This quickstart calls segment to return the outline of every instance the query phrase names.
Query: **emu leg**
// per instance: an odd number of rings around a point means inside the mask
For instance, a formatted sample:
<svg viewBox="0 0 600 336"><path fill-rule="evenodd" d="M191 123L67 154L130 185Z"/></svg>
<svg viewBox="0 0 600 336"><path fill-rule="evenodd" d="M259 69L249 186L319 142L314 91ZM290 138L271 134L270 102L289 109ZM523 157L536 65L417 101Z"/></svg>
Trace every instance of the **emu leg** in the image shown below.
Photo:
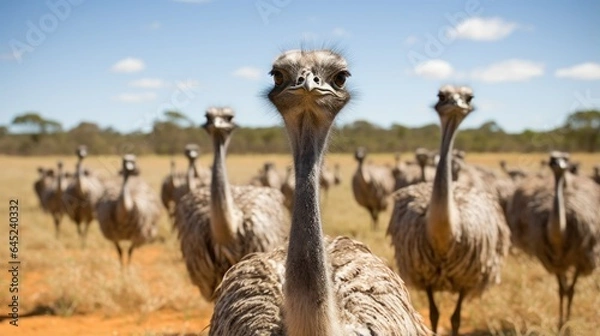
<svg viewBox="0 0 600 336"><path fill-rule="evenodd" d="M172 227L171 228L171 233L176 232L176 210L174 205L172 210L171 208L169 211L169 219L171 223Z"/></svg>
<svg viewBox="0 0 600 336"><path fill-rule="evenodd" d="M564 303L563 299L566 294L566 279L564 274L558 274L557 276L559 295L559 330L561 329L565 321L564 320Z"/></svg>
<svg viewBox="0 0 600 336"><path fill-rule="evenodd" d="M459 294L458 300L455 311L451 317L451 321L452 333L453 336L457 336L459 334L458 332L460 327L461 319L461 310L462 304L464 297L465 296L463 291L462 290Z"/></svg>
<svg viewBox="0 0 600 336"><path fill-rule="evenodd" d="M81 223L80 221L76 221L77 232L80 238L81 239L82 239L83 231L82 233ZM85 246L84 242L82 241L81 249L82 248L86 247Z"/></svg>
<svg viewBox="0 0 600 336"><path fill-rule="evenodd" d="M565 322L566 322L570 319L571 307L575 291L575 286L578 279L579 274L578 270L575 270L575 271L571 285L568 287L566 295L567 295L567 309Z"/></svg>
<svg viewBox="0 0 600 336"><path fill-rule="evenodd" d="M132 243L129 249L128 250L128 259L127 263L128 267L130 266L131 262L132 254L134 250L138 245L136 243Z"/></svg>
<svg viewBox="0 0 600 336"><path fill-rule="evenodd" d="M378 228L378 218L379 212L376 210L371 210L370 212L372 220L372 225L374 230L377 230Z"/></svg>
<svg viewBox="0 0 600 336"><path fill-rule="evenodd" d="M81 236L82 242L82 248L85 248L86 246L87 236L90 224L90 222L89 221L84 223L84 227L83 227Z"/></svg>
<svg viewBox="0 0 600 336"><path fill-rule="evenodd" d="M55 231L55 235L56 239L59 239L60 235L60 227L59 229L60 222L60 218L59 218L55 216L52 218L54 219Z"/></svg>
<svg viewBox="0 0 600 336"><path fill-rule="evenodd" d="M431 287L428 287L426 291L429 303L429 315L433 333L437 333L437 326L439 318L439 312L435 303L433 292Z"/></svg>
<svg viewBox="0 0 600 336"><path fill-rule="evenodd" d="M123 267L122 254L122 250L118 243L118 242L115 241L114 244L117 250L119 258L119 260L121 267Z"/></svg>

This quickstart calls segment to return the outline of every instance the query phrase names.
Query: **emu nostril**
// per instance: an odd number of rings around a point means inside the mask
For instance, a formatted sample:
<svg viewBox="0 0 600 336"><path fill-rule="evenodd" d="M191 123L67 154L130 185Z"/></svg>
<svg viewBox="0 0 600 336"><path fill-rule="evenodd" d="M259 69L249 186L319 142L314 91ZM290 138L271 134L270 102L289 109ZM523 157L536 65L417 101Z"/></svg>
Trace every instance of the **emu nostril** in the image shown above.
<svg viewBox="0 0 600 336"><path fill-rule="evenodd" d="M304 83L305 78L303 77L299 77L297 81L297 85L300 85Z"/></svg>
<svg viewBox="0 0 600 336"><path fill-rule="evenodd" d="M319 77L314 77L313 79L316 84L319 84L320 82L320 81Z"/></svg>

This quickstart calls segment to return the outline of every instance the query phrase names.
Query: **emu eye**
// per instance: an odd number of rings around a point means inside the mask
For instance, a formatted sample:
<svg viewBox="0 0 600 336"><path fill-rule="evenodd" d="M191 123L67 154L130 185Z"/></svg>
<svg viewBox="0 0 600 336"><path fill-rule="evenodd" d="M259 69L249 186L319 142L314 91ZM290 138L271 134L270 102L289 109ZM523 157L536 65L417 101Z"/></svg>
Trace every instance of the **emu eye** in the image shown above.
<svg viewBox="0 0 600 336"><path fill-rule="evenodd" d="M442 92L438 93L438 95L437 95L440 102L442 102L446 100L446 96L442 93L440 93Z"/></svg>
<svg viewBox="0 0 600 336"><path fill-rule="evenodd" d="M347 79L350 75L351 74L346 71L340 71L334 78L334 83L338 88L342 88L346 82Z"/></svg>
<svg viewBox="0 0 600 336"><path fill-rule="evenodd" d="M233 116L228 116L230 115L226 116L225 115L224 119L229 122L231 122L233 118Z"/></svg>
<svg viewBox="0 0 600 336"><path fill-rule="evenodd" d="M271 71L271 75L273 76L274 84L277 86L281 85L283 82L283 75L280 71L276 70L272 70L274 71Z"/></svg>
<svg viewBox="0 0 600 336"><path fill-rule="evenodd" d="M467 103L470 103L471 101L474 97L473 95L467 95L466 98L465 97Z"/></svg>

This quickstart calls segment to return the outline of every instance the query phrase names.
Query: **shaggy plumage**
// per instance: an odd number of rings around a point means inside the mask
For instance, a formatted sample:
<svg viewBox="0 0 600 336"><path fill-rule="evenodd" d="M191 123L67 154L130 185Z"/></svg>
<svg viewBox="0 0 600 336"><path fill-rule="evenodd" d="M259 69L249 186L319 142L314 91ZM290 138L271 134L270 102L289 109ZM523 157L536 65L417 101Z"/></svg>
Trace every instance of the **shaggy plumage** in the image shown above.
<svg viewBox="0 0 600 336"><path fill-rule="evenodd" d="M355 153L355 158L358 162L358 167L352 179L352 188L355 199L359 205L368 210L372 220L372 227L377 230L379 218L379 213L386 210L388 206L390 194L393 192L396 185L396 180L393 175L392 171L389 167L365 163L366 151L365 147L358 147Z"/></svg>
<svg viewBox="0 0 600 336"><path fill-rule="evenodd" d="M248 186L230 186L232 195L243 216L243 222L233 241L227 244L217 244L212 236L210 221L210 188L202 188L186 195L180 200L177 209L177 220L180 228L179 235L181 243L181 249L186 265L192 283L198 287L203 297L209 301L214 300L214 291L221 281L226 271L246 255L255 252L272 250L281 244L288 233L284 223L289 222L289 217L284 209L280 206L272 207L275 202L282 204L284 200L281 192L273 188ZM274 223L283 223L275 226Z"/></svg>
<svg viewBox="0 0 600 336"><path fill-rule="evenodd" d="M45 212L49 211L48 210L47 206L44 202L44 191L49 188L50 188L55 178L53 169L47 169L42 167L38 167L38 174L39 174L38 178L34 183L34 190L36 195L38 199L40 208Z"/></svg>
<svg viewBox="0 0 600 336"><path fill-rule="evenodd" d="M204 127L212 135L215 148L211 186L192 190L180 199L177 205L176 226L178 227L182 253L192 282L199 288L203 297L210 301L214 300L214 291L228 269L249 253L271 251L285 241L289 227L289 214L283 204L284 198L280 190L268 187L242 186L231 186L227 179L225 163L226 148L234 127L232 120L234 115L230 108L210 108L206 114L207 122Z"/></svg>
<svg viewBox="0 0 600 336"><path fill-rule="evenodd" d="M41 197L43 208L52 216L55 227L55 235L57 239L60 234L60 224L65 212L65 208L62 199L64 191L69 183L69 179L63 171L63 162L58 162L58 168L55 177L46 179L45 180L42 188Z"/></svg>
<svg viewBox="0 0 600 336"><path fill-rule="evenodd" d="M456 293L463 291L472 296L480 295L489 285L499 283L502 262L509 246L509 234L500 208L492 195L457 183L453 184L454 201L459 212L460 231L452 241L448 251L442 254L438 253L428 237L426 226L426 218L434 183L428 182L400 189L393 194L395 204L388 232L393 242L399 274L409 285L422 290L448 291Z"/></svg>
<svg viewBox="0 0 600 336"><path fill-rule="evenodd" d="M452 148L457 129L462 121L473 109L470 103L473 97L471 89L466 87L455 87L447 85L441 88L438 94L439 99L435 107L441 121L442 139L440 150L440 160L433 183L422 183L403 188L392 194L395 202L387 233L391 236L397 265L401 276L410 285L427 292L429 301L432 329L436 333L439 314L434 298L434 292L447 291L460 294L455 311L451 318L452 334L457 336L460 325L461 304L464 298L480 295L488 286L499 282L503 261L508 252L510 240L510 233L496 195L491 194L476 181L478 173L465 172L464 166L460 169L458 180L453 182L452 169L453 153ZM463 176L473 180L462 181Z"/></svg>
<svg viewBox="0 0 600 336"><path fill-rule="evenodd" d="M411 185L432 180L435 174L435 168L429 165L431 160L431 153L425 153L422 148L416 150L415 153L416 163L408 164L401 161L399 153L395 157L395 164L392 172L396 181L394 189L395 190ZM426 154L426 162L422 161L425 157L422 154Z"/></svg>
<svg viewBox="0 0 600 336"><path fill-rule="evenodd" d="M281 178L275 167L275 164L271 162L266 162L263 166L259 171L257 175L250 180L249 185L256 186L262 186L269 187L277 189L280 189L282 184Z"/></svg>
<svg viewBox="0 0 600 336"><path fill-rule="evenodd" d="M159 199L147 183L141 178L133 155L124 155L123 160L123 167L120 178L115 178L107 181L105 185L105 191L96 206L98 223L105 238L113 242L119 256L119 260L123 265L122 252L119 242L124 240L132 242L128 251L128 265L131 261L131 257L134 249L155 239L157 234L157 224L160 214L161 205Z"/></svg>
<svg viewBox="0 0 600 336"><path fill-rule="evenodd" d="M96 216L95 211L96 205L103 193L104 189L102 181L98 176L83 168L83 160L87 155L87 148L84 146L78 146L76 153L78 160L76 167L74 177L67 187L62 196L65 211L71 220L76 224L78 233L81 239L82 247L85 247L86 238L88 230L90 224Z"/></svg>
<svg viewBox="0 0 600 336"><path fill-rule="evenodd" d="M495 171L485 167L465 163L462 159L457 159L456 161L459 167L457 180L464 185L487 191L495 197L496 201L501 207L504 213L506 213L508 204L516 187L515 180L514 180L508 176L502 176Z"/></svg>
<svg viewBox="0 0 600 336"><path fill-rule="evenodd" d="M178 173L174 172L174 167L172 162L171 175L165 178L161 192L161 198L167 200L169 215L173 224L173 230L177 230L177 223L175 219L176 205L182 197L190 191L196 189L209 185L211 177L211 173L206 167L198 167L196 163L199 154L199 147L195 144L189 144L185 146L184 153L188 161L188 167L187 171ZM166 202L163 199L163 204Z"/></svg>
<svg viewBox="0 0 600 336"><path fill-rule="evenodd" d="M344 322L340 335L384 335L388 336L428 335L428 331L423 324L421 316L415 311L410 302L409 294L402 281L380 258L373 254L365 244L345 237L325 238L325 244L327 259L331 265L330 280L335 292L335 305L340 308L339 319ZM272 252L249 255L229 270L216 295L219 297L211 322L210 335L229 335L234 336L251 335L267 335L276 336L293 335L286 328L284 321L284 294L286 248L282 247Z"/></svg>
<svg viewBox="0 0 600 336"><path fill-rule="evenodd" d="M172 223L174 223L175 209L175 195L176 189L185 184L186 180L186 174L183 172L177 172L175 169L175 163L172 159L170 166L170 172L163 180L161 184L161 190L160 194L161 202L166 210L170 219Z"/></svg>
<svg viewBox="0 0 600 336"><path fill-rule="evenodd" d="M553 153L549 163L555 171L555 181L554 186L551 180L532 177L523 181L516 190L508 209L508 218L514 244L528 254L537 258L547 271L557 276L559 284L560 312L559 327L569 318L571 301L573 297L577 277L591 274L600 264L600 212L598 208L600 201L600 187L587 178L571 174L568 170L568 156L562 153ZM568 300L566 317L563 312L563 299L566 295ZM574 272L574 278L570 285L567 280L568 272Z"/></svg>

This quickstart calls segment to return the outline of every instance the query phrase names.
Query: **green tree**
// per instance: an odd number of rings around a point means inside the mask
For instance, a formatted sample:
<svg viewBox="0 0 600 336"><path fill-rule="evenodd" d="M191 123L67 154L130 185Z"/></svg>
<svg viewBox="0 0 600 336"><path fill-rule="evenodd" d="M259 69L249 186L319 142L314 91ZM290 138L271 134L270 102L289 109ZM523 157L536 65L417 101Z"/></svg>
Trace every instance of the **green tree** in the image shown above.
<svg viewBox="0 0 600 336"><path fill-rule="evenodd" d="M195 124L194 123L190 118L181 112L174 110L168 110L164 112L164 114L166 121L179 126L182 127L191 127Z"/></svg>
<svg viewBox="0 0 600 336"><path fill-rule="evenodd" d="M599 143L600 137L600 111L596 110L587 110L585 111L579 111L569 115L564 126L564 130L568 139L576 142L576 146L589 152L595 152L600 145Z"/></svg>
<svg viewBox="0 0 600 336"><path fill-rule="evenodd" d="M49 133L54 133L62 131L62 126L59 122L52 120L43 118L39 113L35 112L28 112L18 115L13 119L12 124L13 126L22 127L24 128L25 132L30 134L33 141L37 143L40 139L42 135Z"/></svg>

